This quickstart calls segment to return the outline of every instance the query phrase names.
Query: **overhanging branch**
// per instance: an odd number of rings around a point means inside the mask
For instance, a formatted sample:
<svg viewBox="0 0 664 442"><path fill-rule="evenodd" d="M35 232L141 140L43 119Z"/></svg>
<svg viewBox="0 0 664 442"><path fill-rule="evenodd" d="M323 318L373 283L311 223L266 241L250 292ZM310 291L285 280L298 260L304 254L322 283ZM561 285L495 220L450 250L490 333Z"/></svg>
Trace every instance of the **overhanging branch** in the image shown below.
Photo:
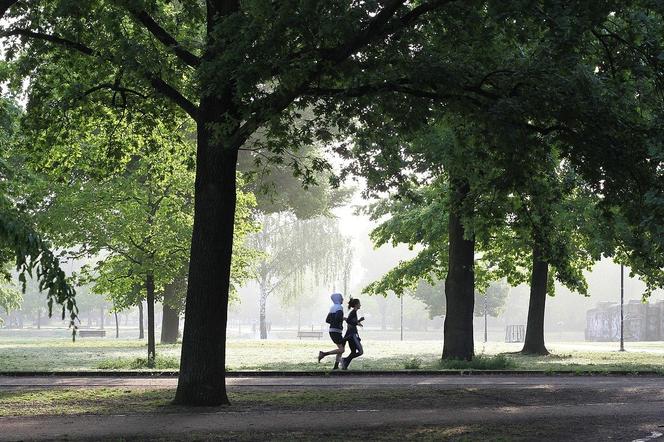
<svg viewBox="0 0 664 442"><path fill-rule="evenodd" d="M395 18L394 17L398 10L405 2L405 0L392 0L387 3L380 12L373 17L364 29L352 38L335 48L323 51L323 58L333 62L341 62L349 57L358 50L365 46L373 40L377 38L393 34L415 23L421 16L447 4L454 0L433 0L419 5L401 17Z"/></svg>
<svg viewBox="0 0 664 442"><path fill-rule="evenodd" d="M147 74L148 79L155 90L171 100L180 107L196 121L198 117L198 107L184 96L176 89L161 78L153 74Z"/></svg>
<svg viewBox="0 0 664 442"><path fill-rule="evenodd" d="M181 44L163 28L144 10L138 11L134 10L130 10L130 13L158 40L167 47L172 50L177 57L186 64L195 68L199 66L201 61L200 58L183 48Z"/></svg>
<svg viewBox="0 0 664 442"><path fill-rule="evenodd" d="M93 56L98 55L94 50L84 44L54 35L31 31L26 29L19 28L3 32L0 32L0 37L21 36L53 43L82 53L86 55Z"/></svg>
<svg viewBox="0 0 664 442"><path fill-rule="evenodd" d="M406 80L402 79L372 84L367 84L349 88L323 88L319 87L306 89L303 93L305 95L325 97L338 96L355 98L373 94L384 93L400 93L416 97L428 99L436 101L446 101L455 99L469 100L477 104L480 104L478 100L472 97L461 94L441 93L431 89L425 89L416 87Z"/></svg>
<svg viewBox="0 0 664 442"><path fill-rule="evenodd" d="M54 35L32 31L25 29L19 28L6 31L0 33L0 38L11 36L22 36L30 38L49 42L78 52L89 56L102 58L100 53L81 43ZM142 74L156 91L172 101L179 106L194 119L197 119L198 110L197 106L182 95L179 91L155 74L145 71Z"/></svg>

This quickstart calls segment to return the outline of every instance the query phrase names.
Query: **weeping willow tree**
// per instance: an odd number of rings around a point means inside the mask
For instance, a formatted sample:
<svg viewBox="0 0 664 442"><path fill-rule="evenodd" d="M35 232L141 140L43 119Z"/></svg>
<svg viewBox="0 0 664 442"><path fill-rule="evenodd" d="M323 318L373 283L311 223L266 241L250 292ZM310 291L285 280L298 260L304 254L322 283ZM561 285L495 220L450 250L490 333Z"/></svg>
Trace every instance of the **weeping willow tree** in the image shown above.
<svg viewBox="0 0 664 442"><path fill-rule="evenodd" d="M309 287L333 282L344 276L344 256L348 255L349 240L339 232L337 219L323 216L303 220L290 213L281 212L261 216L262 230L251 237L251 247L263 254L255 266L254 276L259 288L259 307L260 339L267 339L266 303L269 295L276 294L286 300L298 299Z"/></svg>

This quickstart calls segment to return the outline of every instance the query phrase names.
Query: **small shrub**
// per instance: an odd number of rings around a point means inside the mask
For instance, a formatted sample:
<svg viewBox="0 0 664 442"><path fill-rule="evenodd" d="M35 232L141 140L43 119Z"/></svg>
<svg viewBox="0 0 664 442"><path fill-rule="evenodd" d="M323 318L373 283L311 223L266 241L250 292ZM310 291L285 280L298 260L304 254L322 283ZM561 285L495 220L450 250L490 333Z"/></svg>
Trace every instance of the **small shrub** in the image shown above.
<svg viewBox="0 0 664 442"><path fill-rule="evenodd" d="M514 361L501 354L502 355L490 356L476 356L472 361L458 360L441 360L438 366L442 369L462 369L485 370L499 370L512 369L516 367L516 365Z"/></svg>
<svg viewBox="0 0 664 442"><path fill-rule="evenodd" d="M404 368L407 369L420 369L423 363L422 359L418 358L413 358L406 360L404 363Z"/></svg>

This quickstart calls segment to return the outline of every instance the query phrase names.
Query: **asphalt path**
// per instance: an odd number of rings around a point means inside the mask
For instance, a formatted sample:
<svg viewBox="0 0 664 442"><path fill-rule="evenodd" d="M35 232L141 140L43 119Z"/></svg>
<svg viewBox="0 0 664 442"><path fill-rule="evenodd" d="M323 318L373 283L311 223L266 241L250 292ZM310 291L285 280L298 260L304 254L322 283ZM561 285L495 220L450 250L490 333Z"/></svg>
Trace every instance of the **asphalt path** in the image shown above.
<svg viewBox="0 0 664 442"><path fill-rule="evenodd" d="M238 387L303 387L322 388L327 387L336 388L341 384L350 387L400 388L414 386L431 386L454 389L458 388L485 387L516 389L527 387L541 387L545 386L558 387L591 388L631 388L646 387L664 391L664 376L607 376L541 375L535 376L507 375L431 376L411 375L369 376L358 373L341 377L331 376L305 376L227 377L226 383L229 388ZM23 387L55 388L70 387L120 387L173 388L177 386L177 377L111 377L75 377L55 375L28 377L0 376L0 388Z"/></svg>
<svg viewBox="0 0 664 442"><path fill-rule="evenodd" d="M368 389L403 389L425 393L441 390L457 392L457 402L434 400L428 402L378 403L361 409L345 406L314 409L278 410L192 409L177 413L20 417L0 417L0 441L116 438L177 440L193 434L221 435L248 432L252 434L284 434L295 431L313 435L321 431L334 431L341 422L352 422L355 429L392 428L397 432L407 428L426 426L450 428L465 425L486 426L517 435L516 440L591 440L664 441L664 377L650 376L422 376L402 375L392 376L352 376L273 377L227 378L228 391L275 390L304 390L321 391L342 386L357 395ZM30 388L73 388L98 387L174 388L177 382L176 378L50 377L0 377L0 391L12 391Z"/></svg>

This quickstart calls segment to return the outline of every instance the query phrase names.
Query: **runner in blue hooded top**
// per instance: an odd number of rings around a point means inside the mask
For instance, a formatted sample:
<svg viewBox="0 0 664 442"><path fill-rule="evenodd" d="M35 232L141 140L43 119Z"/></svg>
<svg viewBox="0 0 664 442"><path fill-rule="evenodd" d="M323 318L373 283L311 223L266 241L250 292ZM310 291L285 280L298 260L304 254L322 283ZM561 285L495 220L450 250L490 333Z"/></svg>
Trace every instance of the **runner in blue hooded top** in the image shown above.
<svg viewBox="0 0 664 442"><path fill-rule="evenodd" d="M329 325L329 334L332 341L337 345L337 349L329 351L319 351L318 358L319 363L325 356L332 355L336 355L335 363L333 369L338 370L341 357L345 349L344 340L342 335L343 331L343 323L344 319L343 310L343 296L339 293L332 293L331 298L333 303L327 316L326 321Z"/></svg>

